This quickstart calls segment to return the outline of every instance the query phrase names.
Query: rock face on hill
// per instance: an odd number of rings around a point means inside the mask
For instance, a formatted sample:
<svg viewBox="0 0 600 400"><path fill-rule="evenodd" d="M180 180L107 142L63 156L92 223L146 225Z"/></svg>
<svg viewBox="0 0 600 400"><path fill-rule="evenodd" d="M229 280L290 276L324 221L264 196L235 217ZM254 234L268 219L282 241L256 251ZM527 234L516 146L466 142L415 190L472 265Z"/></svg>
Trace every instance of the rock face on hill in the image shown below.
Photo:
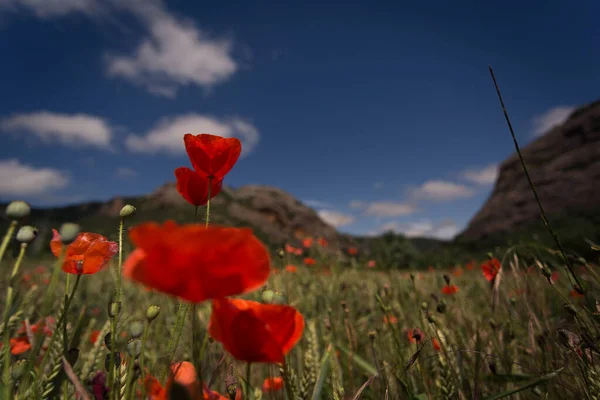
<svg viewBox="0 0 600 400"><path fill-rule="evenodd" d="M600 209L600 100L578 109L561 125L555 127L521 150L522 154L543 206L548 215L568 213L589 212ZM496 184L488 200L471 221L461 236L470 240L478 240L495 233L509 231L530 222L540 221L539 209L529 185L516 152L501 164Z"/></svg>

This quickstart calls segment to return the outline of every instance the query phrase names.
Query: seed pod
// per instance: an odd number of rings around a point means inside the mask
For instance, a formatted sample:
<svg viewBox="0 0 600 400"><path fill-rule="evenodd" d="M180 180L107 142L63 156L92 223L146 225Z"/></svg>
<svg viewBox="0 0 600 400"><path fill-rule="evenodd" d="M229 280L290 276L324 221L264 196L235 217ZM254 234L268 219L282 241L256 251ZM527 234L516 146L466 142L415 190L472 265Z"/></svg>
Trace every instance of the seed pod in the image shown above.
<svg viewBox="0 0 600 400"><path fill-rule="evenodd" d="M69 244L75 240L80 232L80 228L78 224L72 223L63 223L59 230L60 238L63 244Z"/></svg>
<svg viewBox="0 0 600 400"><path fill-rule="evenodd" d="M142 344L141 340L137 339L133 339L128 342L127 346L127 350L130 357L134 359L137 359L141 353L142 348Z"/></svg>
<svg viewBox="0 0 600 400"><path fill-rule="evenodd" d="M38 232L37 228L30 226L22 226L17 233L16 237L17 241L21 242L22 243L31 243L36 237Z"/></svg>
<svg viewBox="0 0 600 400"><path fill-rule="evenodd" d="M134 214L136 210L137 209L133 206L128 204L129 205L126 205L120 210L119 215L122 219L124 219Z"/></svg>
<svg viewBox="0 0 600 400"><path fill-rule="evenodd" d="M153 321L159 314L161 309L160 306L156 305L153 305L149 306L146 312L146 317L149 323Z"/></svg>
<svg viewBox="0 0 600 400"><path fill-rule="evenodd" d="M145 326L144 327L144 322L139 320L132 321L129 327L129 331L131 338L135 339L140 337L142 334L144 330Z"/></svg>
<svg viewBox="0 0 600 400"><path fill-rule="evenodd" d="M29 215L31 211L30 205L24 201L18 200L16 201L12 201L7 207L5 211L7 217L12 220L19 220Z"/></svg>

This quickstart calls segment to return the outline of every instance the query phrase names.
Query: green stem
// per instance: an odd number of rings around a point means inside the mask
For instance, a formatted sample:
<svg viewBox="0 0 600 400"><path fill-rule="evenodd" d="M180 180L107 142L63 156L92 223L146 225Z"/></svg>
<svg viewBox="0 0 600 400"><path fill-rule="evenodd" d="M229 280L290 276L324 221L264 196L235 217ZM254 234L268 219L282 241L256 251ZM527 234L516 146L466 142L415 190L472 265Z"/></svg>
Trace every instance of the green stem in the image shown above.
<svg viewBox="0 0 600 400"><path fill-rule="evenodd" d="M146 377L144 366L144 356L145 348L148 336L150 322L147 322L143 333L141 350L139 359L140 363L140 371L142 379L142 382L145 382L145 375ZM145 399L146 394L145 385L143 385L143 389L144 397Z"/></svg>
<svg viewBox="0 0 600 400"><path fill-rule="evenodd" d="M4 237L0 246L0 262L2 261L4 254L16 227L18 223L17 221L13 220L12 220L8 229Z"/></svg>
<svg viewBox="0 0 600 400"><path fill-rule="evenodd" d="M119 224L119 230L118 234L119 238L119 254L116 272L117 277L115 302L108 307L116 306L116 310L109 310L111 313L111 348L109 368L109 380L108 385L111 391L111 392L118 391L119 382L115 380L116 373L115 362L115 350L118 318L120 314L120 308L121 285L122 250L124 218L121 218Z"/></svg>
<svg viewBox="0 0 600 400"><path fill-rule="evenodd" d="M511 134L514 144L522 166L529 184L534 194L534 196L540 210L542 220L546 228L547 228L559 250L563 258L569 272L577 284L581 289L582 293L585 293L585 289L581 281L575 273L574 269L565 252L561 244L557 235L550 225L534 184L527 169L522 155L511 123L507 112L497 83L491 65L489 68L501 106Z"/></svg>
<svg viewBox="0 0 600 400"><path fill-rule="evenodd" d="M209 179L207 195L208 199L207 198L206 212L205 221L205 225L207 228L209 224L210 208L211 188L212 182L212 176L210 176Z"/></svg>
<svg viewBox="0 0 600 400"><path fill-rule="evenodd" d="M178 320L175 329L173 337L174 341L173 342L173 347L171 352L168 358L169 362L165 369L165 372L162 377L161 381L165 381L166 375L170 368L170 366L177 350L177 349L185 320L186 315L189 307L189 303L180 302L180 309L178 313Z"/></svg>
<svg viewBox="0 0 600 400"><path fill-rule="evenodd" d="M247 393L244 393L244 398L247 400L252 400L251 388L251 382L250 384L251 376L251 364L252 363L248 362L246 368L246 385Z"/></svg>
<svg viewBox="0 0 600 400"><path fill-rule="evenodd" d="M27 246L27 243L22 243L18 257L14 265L10 276L8 290L7 288L6 300L3 319L4 321L4 349L5 347L4 360L3 378L4 386L4 398L7 399L11 398L12 390L12 385L10 375L10 363L11 359L10 342L10 334L8 325L10 317L10 311L12 307L13 295L14 290L12 286L14 279L18 273L21 264L24 257Z"/></svg>
<svg viewBox="0 0 600 400"><path fill-rule="evenodd" d="M125 396L121 398L123 398L127 400L133 397L134 388L135 384L135 380L132 379L133 371L133 366L135 362L134 358L130 358L129 361L127 368L126 377L126 387Z"/></svg>

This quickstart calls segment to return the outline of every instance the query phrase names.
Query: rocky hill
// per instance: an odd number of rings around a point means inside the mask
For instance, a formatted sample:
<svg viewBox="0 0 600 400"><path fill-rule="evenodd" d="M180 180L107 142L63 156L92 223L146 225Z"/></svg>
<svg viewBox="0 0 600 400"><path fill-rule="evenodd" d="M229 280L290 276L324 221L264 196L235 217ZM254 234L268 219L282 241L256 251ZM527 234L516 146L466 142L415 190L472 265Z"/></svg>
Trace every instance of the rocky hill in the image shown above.
<svg viewBox="0 0 600 400"><path fill-rule="evenodd" d="M578 218L586 220L588 215L598 215L600 211L600 100L578 109L561 125L555 127L525 147L521 151L546 213L550 216L562 226L567 230L570 221ZM461 240L482 240L499 233L513 232L527 226L541 225L540 212L521 165L516 152L501 164L497 181L490 196L485 204L473 218L466 229L461 235Z"/></svg>
<svg viewBox="0 0 600 400"><path fill-rule="evenodd" d="M259 238L271 246L279 246L285 243L300 244L302 239L308 236L323 237L335 247L342 245L348 239L322 220L314 210L303 204L288 193L273 187L257 185L250 185L235 189L224 187L221 193L211 201L211 223L221 224L229 226L242 226L251 227ZM50 237L52 229L67 221L78 222L83 229L101 233L114 240L117 236L119 210L126 204L133 204L137 209L136 214L126 222L131 225L150 220L161 222L170 218L183 224L192 222L194 217L194 208L190 205L178 194L174 183L168 183L146 196L131 198L115 198L107 202L97 202L65 207L33 210L29 221L40 229L41 240L33 242L38 245L37 251L44 251ZM204 208L201 208L197 219L204 221Z"/></svg>

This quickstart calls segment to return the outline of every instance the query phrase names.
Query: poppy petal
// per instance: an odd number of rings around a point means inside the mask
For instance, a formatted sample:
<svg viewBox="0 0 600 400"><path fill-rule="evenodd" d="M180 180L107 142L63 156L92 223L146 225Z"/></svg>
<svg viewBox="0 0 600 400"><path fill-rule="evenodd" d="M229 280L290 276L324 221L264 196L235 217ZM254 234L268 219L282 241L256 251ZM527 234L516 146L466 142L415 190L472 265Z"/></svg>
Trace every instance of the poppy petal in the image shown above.
<svg viewBox="0 0 600 400"><path fill-rule="evenodd" d="M51 241L50 244L51 250L53 254L55 257L59 257L62 250L63 245L61 240L60 235L56 229L52 229L53 236Z"/></svg>
<svg viewBox="0 0 600 400"><path fill-rule="evenodd" d="M198 206L206 204L208 201L208 186L210 180L211 186L210 197L213 198L221 192L222 186L222 179L209 179L186 167L180 167L175 170L175 174L177 181L177 191L184 199L194 206Z"/></svg>
<svg viewBox="0 0 600 400"><path fill-rule="evenodd" d="M241 154L241 142L236 138L226 138L214 135L206 134L193 135L188 133L184 135L184 141L187 153L196 172L207 177L211 176L218 179L222 179L232 168Z"/></svg>

